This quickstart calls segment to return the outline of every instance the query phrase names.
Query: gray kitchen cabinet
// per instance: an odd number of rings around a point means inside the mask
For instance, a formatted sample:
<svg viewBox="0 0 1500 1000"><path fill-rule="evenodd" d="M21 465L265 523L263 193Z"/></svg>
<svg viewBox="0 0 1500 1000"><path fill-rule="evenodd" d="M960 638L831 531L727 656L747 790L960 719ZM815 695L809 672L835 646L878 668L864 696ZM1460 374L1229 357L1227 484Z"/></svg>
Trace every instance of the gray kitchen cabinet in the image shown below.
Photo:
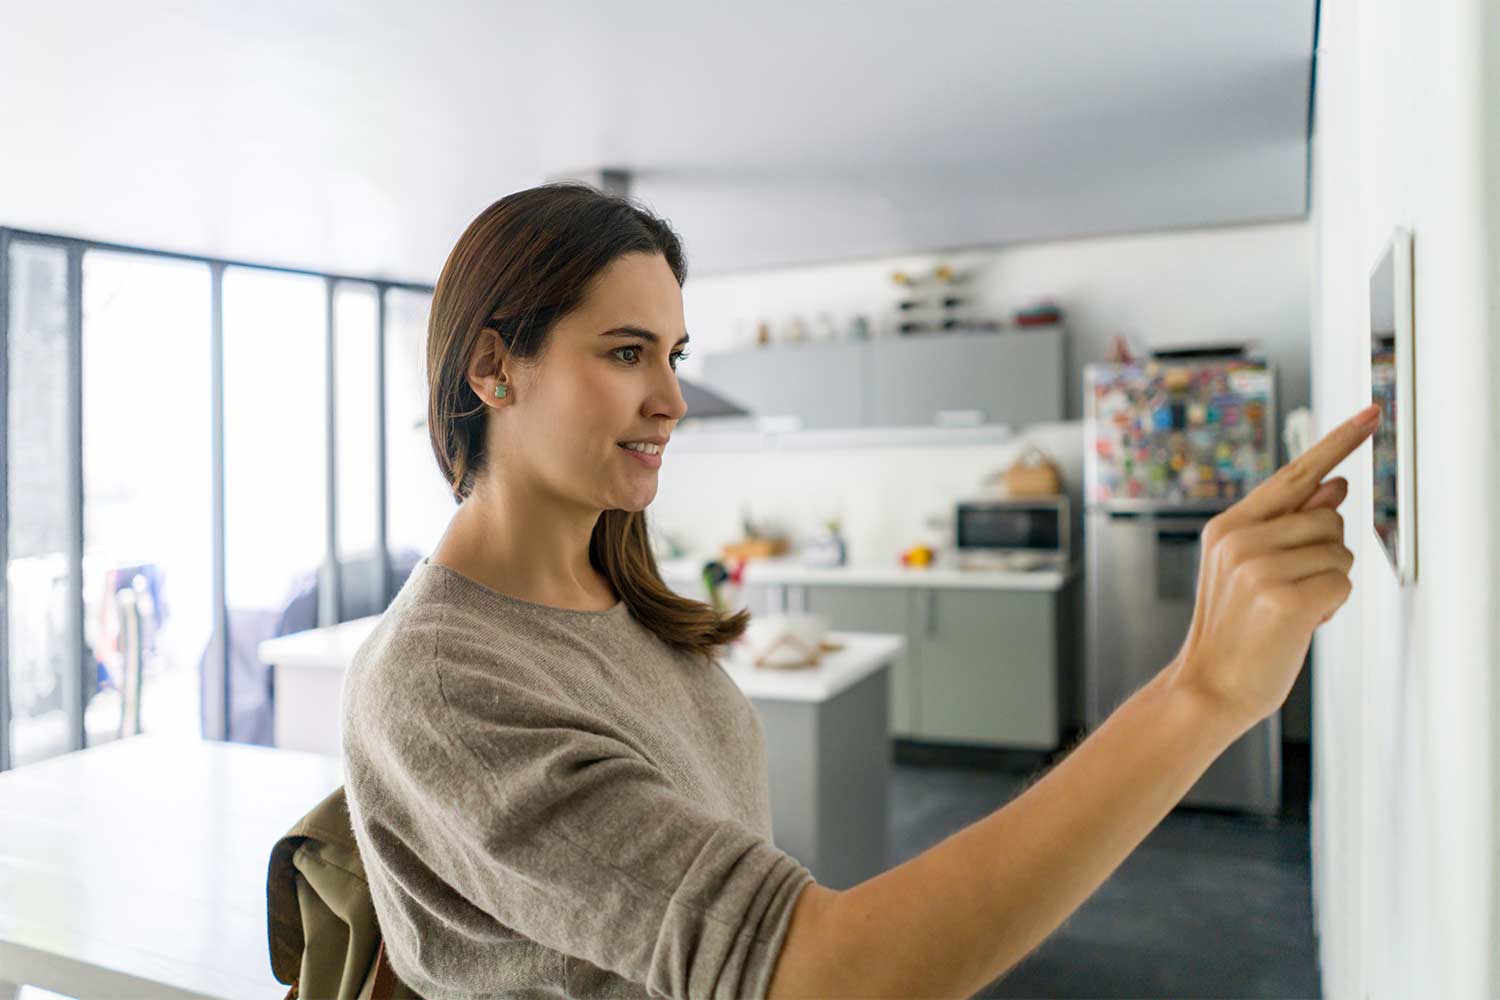
<svg viewBox="0 0 1500 1000"><path fill-rule="evenodd" d="M777 588L772 585L764 584L747 584L741 585L741 598L746 608L751 612L752 616L764 615L779 612Z"/></svg>
<svg viewBox="0 0 1500 1000"><path fill-rule="evenodd" d="M796 416L804 429L989 424L1020 426L1064 419L1066 330L1058 324L1019 332L943 333L840 343L789 344L707 354L704 362L703 383L746 408L757 418Z"/></svg>
<svg viewBox="0 0 1500 1000"><path fill-rule="evenodd" d="M796 416L804 428L845 428L866 424L870 357L865 342L826 344L796 344L705 355L703 381L712 389L745 407L756 417Z"/></svg>
<svg viewBox="0 0 1500 1000"><path fill-rule="evenodd" d="M1059 645L1059 601L1069 590L1052 591L934 588L908 589L917 682L916 702L919 707L916 737L925 740L1053 750L1058 744L1066 685L1061 682L1069 659Z"/></svg>
<svg viewBox="0 0 1500 1000"><path fill-rule="evenodd" d="M891 736L913 738L918 730L917 681L911 660L910 639L912 632L910 592L908 588L872 586L820 586L801 586L803 610L826 616L832 630L898 633L908 637L908 642L890 668L889 711Z"/></svg>
<svg viewBox="0 0 1500 1000"><path fill-rule="evenodd" d="M911 426L950 422L943 414L975 413L972 422L1020 426L1063 419L1065 383L1064 335L1061 326L1021 332L951 333L882 339L870 342L870 424L876 426Z"/></svg>

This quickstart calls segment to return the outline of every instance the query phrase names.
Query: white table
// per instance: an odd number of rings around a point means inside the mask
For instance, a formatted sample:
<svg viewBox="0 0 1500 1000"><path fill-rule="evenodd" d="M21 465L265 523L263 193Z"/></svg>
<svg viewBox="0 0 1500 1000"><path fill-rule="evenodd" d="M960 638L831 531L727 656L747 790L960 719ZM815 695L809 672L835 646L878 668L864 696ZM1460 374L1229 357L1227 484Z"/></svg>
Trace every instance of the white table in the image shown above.
<svg viewBox="0 0 1500 1000"><path fill-rule="evenodd" d="M145 734L0 773L0 997L9 998L19 982L81 998L282 998L288 989L277 982L268 963L266 870L273 843L344 779L339 760L327 756L255 746Z"/></svg>
<svg viewBox="0 0 1500 1000"><path fill-rule="evenodd" d="M829 631L826 636L845 648L824 654L816 668L787 670L757 668L734 646L719 662L760 714L764 729L774 843L803 862L822 885L843 890L884 871L887 865L888 790L890 755L889 705L890 663L900 654L907 639L901 634ZM358 648L380 619L376 615L266 640L258 644L259 659L274 666L275 689L274 736L276 746L336 755L341 749L340 696L344 674Z"/></svg>

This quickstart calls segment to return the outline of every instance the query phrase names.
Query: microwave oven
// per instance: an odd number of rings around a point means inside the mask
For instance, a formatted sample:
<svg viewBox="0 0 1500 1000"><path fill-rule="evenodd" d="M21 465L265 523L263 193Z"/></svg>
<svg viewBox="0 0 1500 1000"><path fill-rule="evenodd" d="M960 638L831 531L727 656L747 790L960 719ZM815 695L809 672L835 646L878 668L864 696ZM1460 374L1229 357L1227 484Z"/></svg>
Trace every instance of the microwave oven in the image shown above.
<svg viewBox="0 0 1500 1000"><path fill-rule="evenodd" d="M962 568L1039 569L1061 569L1069 565L1070 517L1069 499L1064 493L1053 496L1013 497L976 497L957 501L953 523L955 552L958 563Z"/></svg>

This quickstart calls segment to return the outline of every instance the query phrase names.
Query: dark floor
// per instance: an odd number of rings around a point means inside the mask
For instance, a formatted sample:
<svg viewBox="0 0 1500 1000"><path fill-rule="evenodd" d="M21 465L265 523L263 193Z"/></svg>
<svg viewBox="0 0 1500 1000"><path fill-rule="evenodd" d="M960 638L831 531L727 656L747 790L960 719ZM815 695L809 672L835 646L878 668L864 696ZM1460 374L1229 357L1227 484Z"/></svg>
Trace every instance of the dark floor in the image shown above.
<svg viewBox="0 0 1500 1000"><path fill-rule="evenodd" d="M976 995L983 998L1316 998L1321 996L1312 919L1310 876L1308 745L1291 743L1283 746L1283 810L1277 818L1178 806L1079 909L1017 967ZM1049 763L1026 755L979 755L959 750L898 742L892 780L892 865L901 863L1006 804Z"/></svg>

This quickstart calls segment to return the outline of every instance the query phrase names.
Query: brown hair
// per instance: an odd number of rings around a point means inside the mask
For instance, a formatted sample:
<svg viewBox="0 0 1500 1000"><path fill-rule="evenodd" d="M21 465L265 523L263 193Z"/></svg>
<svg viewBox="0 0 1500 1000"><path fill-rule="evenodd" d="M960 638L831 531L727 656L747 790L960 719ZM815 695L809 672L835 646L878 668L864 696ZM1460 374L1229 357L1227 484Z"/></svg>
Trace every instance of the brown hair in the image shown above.
<svg viewBox="0 0 1500 1000"><path fill-rule="evenodd" d="M667 223L630 199L570 180L517 191L494 202L472 221L451 250L436 284L430 309L427 348L430 439L441 470L457 503L468 497L488 464L483 448L489 407L477 398L467 379L468 362L485 327L497 331L510 359L532 364L540 357L553 324L582 304L590 280L618 257L635 252L662 254L681 287L687 274L680 238ZM637 620L668 644L711 660L716 648L742 635L750 617L748 609L724 616L706 603L679 596L663 583L649 542L645 511L603 510L594 528L589 547L590 562L609 580Z"/></svg>

